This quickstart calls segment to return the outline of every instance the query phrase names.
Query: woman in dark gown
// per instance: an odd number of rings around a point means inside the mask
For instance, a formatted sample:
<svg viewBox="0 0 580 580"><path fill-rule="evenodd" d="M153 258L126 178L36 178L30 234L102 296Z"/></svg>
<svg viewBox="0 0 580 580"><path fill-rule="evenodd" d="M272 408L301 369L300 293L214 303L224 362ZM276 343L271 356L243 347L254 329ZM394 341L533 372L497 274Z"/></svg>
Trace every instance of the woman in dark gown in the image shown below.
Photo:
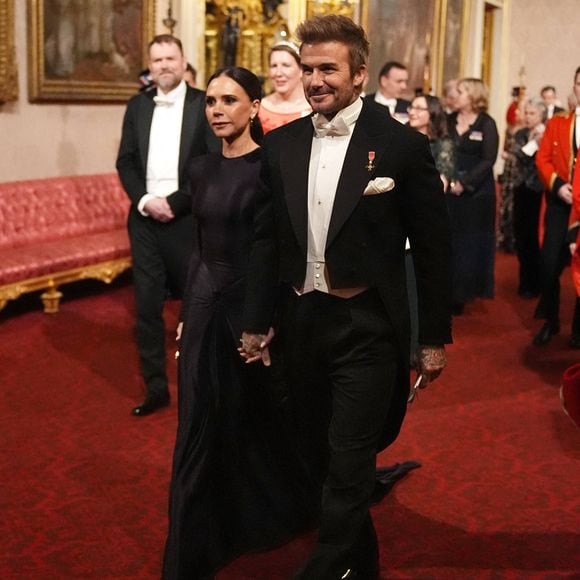
<svg viewBox="0 0 580 580"><path fill-rule="evenodd" d="M245 69L227 68L215 73L209 81L206 96L206 112L210 125L223 144L222 152L195 159L190 170L194 215L197 222L198 247L191 261L187 291L182 308L183 327L180 341L178 426L170 491L169 529L164 558L163 579L179 580L210 578L224 565L242 552L272 547L289 539L312 523L318 499L294 450L284 411L283 389L277 389L278 382L266 366L245 364L237 352L247 264L252 233L253 207L260 166L259 140L261 131L257 117L261 90L257 77Z"/></svg>
<svg viewBox="0 0 580 580"><path fill-rule="evenodd" d="M450 183L447 198L453 238L454 266L453 299L455 314L460 314L465 304L476 298L494 298L494 273L496 198L493 168L498 152L498 134L495 121L485 112L488 104L487 89L480 79L465 78L458 83L457 111L449 116L449 134L455 142L457 178Z"/></svg>
<svg viewBox="0 0 580 580"><path fill-rule="evenodd" d="M440 174L444 191L447 191L450 182L455 176L455 161L454 142L447 134L447 125L445 112L438 98L431 95L418 95L412 101L408 109L410 127L425 135L429 140L430 147L436 167ZM409 243L407 239L406 266L408 297L411 317L411 367L416 367L416 354L419 346L418 337L419 332L418 325L418 309L415 273Z"/></svg>

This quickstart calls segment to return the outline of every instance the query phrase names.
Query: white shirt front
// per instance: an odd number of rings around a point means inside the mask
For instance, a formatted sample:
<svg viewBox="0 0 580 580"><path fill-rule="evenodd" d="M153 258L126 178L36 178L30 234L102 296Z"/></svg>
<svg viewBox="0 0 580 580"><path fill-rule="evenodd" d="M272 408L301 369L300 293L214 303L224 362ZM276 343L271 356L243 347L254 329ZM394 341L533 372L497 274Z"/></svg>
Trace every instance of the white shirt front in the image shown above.
<svg viewBox="0 0 580 580"><path fill-rule="evenodd" d="M179 85L167 94L163 94L158 90L158 96L153 98L156 102L150 129L146 176L146 188L147 192L140 200L138 204L138 211L145 216L149 215L144 211L144 205L153 198L166 197L179 189L179 179L178 168L184 104L187 88L185 82L181 81Z"/></svg>
<svg viewBox="0 0 580 580"><path fill-rule="evenodd" d="M329 289L328 282L325 275L325 250L332 211L338 183L351 137L362 107L362 101L359 97L356 101L338 113L332 122L342 119L348 128L348 135L319 137L315 135L313 139L309 168L308 191L308 243L306 276L301 294L316 290L328 293ZM322 115L318 114L313 116L313 121L317 122Z"/></svg>
<svg viewBox="0 0 580 580"><path fill-rule="evenodd" d="M388 107L390 112L391 116L394 116L397 102L397 98L388 98L383 95L379 90L375 94L375 102L384 106Z"/></svg>

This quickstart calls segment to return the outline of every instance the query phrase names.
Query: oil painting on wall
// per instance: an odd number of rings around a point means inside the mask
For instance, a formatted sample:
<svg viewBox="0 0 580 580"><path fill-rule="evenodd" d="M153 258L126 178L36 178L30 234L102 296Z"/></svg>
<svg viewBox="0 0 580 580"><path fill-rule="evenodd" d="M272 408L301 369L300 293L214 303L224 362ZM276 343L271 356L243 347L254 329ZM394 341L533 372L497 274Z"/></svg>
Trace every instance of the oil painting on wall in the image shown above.
<svg viewBox="0 0 580 580"><path fill-rule="evenodd" d="M146 63L147 44L153 35L155 11L154 0L28 0L29 80L30 101L76 101L80 100L105 101L124 101L136 92L139 73Z"/></svg>
<svg viewBox="0 0 580 580"><path fill-rule="evenodd" d="M426 62L430 55L435 19L436 0L368 0L368 19L367 30L372 41L369 72L369 92L376 88L380 69L385 62L393 60L403 63L408 69L409 75L409 98L413 93L415 88L423 88Z"/></svg>

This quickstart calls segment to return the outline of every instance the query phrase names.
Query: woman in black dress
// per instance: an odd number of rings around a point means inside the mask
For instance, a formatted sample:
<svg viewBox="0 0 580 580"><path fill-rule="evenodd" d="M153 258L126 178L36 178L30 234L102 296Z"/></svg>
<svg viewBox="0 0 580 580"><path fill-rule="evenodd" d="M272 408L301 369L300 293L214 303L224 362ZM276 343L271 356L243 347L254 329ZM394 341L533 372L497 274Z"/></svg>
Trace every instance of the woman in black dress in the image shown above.
<svg viewBox="0 0 580 580"><path fill-rule="evenodd" d="M178 426L170 491L169 529L164 558L163 579L177 580L210 578L231 559L243 552L272 547L285 541L312 523L318 499L294 450L284 411L284 390L275 388L279 383L266 366L245 364L237 352L246 272L253 229L253 208L259 175L261 130L257 116L261 95L260 83L255 75L246 69L233 67L219 70L210 78L206 95L206 115L215 134L222 139L222 152L198 158L191 165L190 176L194 215L197 223L197 248L191 260L187 290L183 301L178 380L179 388Z"/></svg>
<svg viewBox="0 0 580 580"><path fill-rule="evenodd" d="M524 298L533 298L539 295L542 281L540 248L539 243L539 229L540 215L543 187L535 163L536 154L545 129L545 123L547 109L543 101L536 97L526 101L524 112L525 126L515 133L512 151L515 160L514 227L517 254L519 263L519 275L518 294Z"/></svg>
<svg viewBox="0 0 580 580"><path fill-rule="evenodd" d="M476 298L494 298L494 275L496 196L493 168L498 152L498 131L494 120L485 112L488 105L488 91L481 79L465 78L458 83L457 111L449 116L449 134L455 142L457 178L450 183L447 198L453 238L454 266L453 299L455 314L461 314L465 304Z"/></svg>

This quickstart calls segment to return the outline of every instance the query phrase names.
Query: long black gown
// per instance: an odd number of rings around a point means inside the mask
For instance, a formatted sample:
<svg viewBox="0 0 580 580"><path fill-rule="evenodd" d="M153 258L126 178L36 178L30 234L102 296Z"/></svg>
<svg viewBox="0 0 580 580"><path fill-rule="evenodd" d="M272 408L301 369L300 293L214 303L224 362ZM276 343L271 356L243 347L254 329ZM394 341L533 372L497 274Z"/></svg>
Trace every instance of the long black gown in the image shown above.
<svg viewBox="0 0 580 580"><path fill-rule="evenodd" d="M236 350L239 344L245 278L252 234L253 207L260 164L260 151L256 150L239 158L226 158L217 153L194 160L190 173L193 193L193 212L198 224L198 248L191 261L188 285L182 308L183 329L180 344L178 426L170 491L169 529L164 558L163 578L167 580L211 578L218 569L242 552L272 547L282 543L315 522L319 498L294 449L284 402L284 388L278 389L279 381L261 364L245 365Z"/></svg>
<svg viewBox="0 0 580 580"><path fill-rule="evenodd" d="M457 113L451 114L448 119L449 134L455 143L457 177L463 185L464 191L460 196L446 195L449 212L452 234L454 275L453 280L453 301L455 305L463 305L477 298L494 298L495 223L496 215L496 199L493 166L497 157L498 147L498 135L495 122L487 113L481 112L463 135L457 133Z"/></svg>

